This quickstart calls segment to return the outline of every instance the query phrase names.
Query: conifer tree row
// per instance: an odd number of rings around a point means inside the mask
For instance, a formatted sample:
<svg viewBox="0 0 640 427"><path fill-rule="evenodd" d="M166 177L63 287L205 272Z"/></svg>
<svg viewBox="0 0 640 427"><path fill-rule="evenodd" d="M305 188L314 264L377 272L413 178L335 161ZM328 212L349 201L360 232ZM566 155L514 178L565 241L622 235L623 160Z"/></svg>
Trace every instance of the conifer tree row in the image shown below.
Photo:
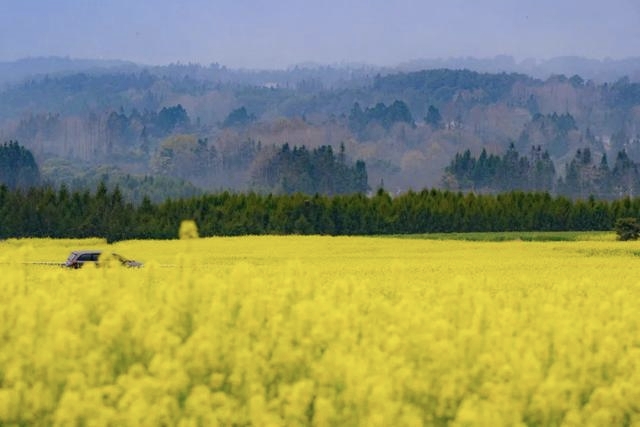
<svg viewBox="0 0 640 427"><path fill-rule="evenodd" d="M606 154L599 155L599 159L595 158L588 146L577 150L572 160L565 165L565 170L563 176L558 176L553 163L547 151L542 151L540 146L532 147L528 156L521 156L512 143L509 148L502 156L488 153L483 149L479 157L474 157L468 149L463 154L457 153L446 169L442 180L445 187L450 190L469 191L480 193L495 193L509 191L543 191L568 197L585 199L592 196L598 199L606 199L611 200L640 195L640 165L634 162L624 150L618 152L613 167L609 166Z"/></svg>
<svg viewBox="0 0 640 427"><path fill-rule="evenodd" d="M95 192L71 192L64 187L57 190L50 188L33 188L29 190L13 190L0 185L0 238L19 237L104 237L111 241L127 239L155 239L174 238L183 219L194 219L202 236L223 236L253 234L382 235L442 232L611 230L617 218L640 217L640 198L605 201L592 198L576 201L543 193L512 192L490 195L434 190L413 191L394 197L381 189L371 197L360 194L328 196L295 194L285 195L236 194L225 192L154 204L146 197L139 206L124 201L118 188L110 192L103 183Z"/></svg>

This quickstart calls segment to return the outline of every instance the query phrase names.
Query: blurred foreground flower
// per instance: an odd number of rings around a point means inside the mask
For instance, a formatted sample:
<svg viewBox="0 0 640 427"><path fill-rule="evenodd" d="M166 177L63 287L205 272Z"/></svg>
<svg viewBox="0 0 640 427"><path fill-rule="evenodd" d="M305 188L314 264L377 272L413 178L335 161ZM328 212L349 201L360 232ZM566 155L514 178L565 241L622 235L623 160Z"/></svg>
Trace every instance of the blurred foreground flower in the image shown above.
<svg viewBox="0 0 640 427"><path fill-rule="evenodd" d="M179 238L182 240L191 239L195 239L199 238L198 230L195 221L191 220L182 220L179 230Z"/></svg>

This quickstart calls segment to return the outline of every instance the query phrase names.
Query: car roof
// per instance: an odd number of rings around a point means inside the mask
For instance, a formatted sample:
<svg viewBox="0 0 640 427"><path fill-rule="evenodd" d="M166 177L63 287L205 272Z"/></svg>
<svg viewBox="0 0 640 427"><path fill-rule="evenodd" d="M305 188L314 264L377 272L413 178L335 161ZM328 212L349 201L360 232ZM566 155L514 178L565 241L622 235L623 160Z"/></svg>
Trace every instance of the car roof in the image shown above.
<svg viewBox="0 0 640 427"><path fill-rule="evenodd" d="M95 253L97 254L101 254L102 251L100 250L75 250L77 251L72 251L72 254L80 255L85 254L91 254Z"/></svg>

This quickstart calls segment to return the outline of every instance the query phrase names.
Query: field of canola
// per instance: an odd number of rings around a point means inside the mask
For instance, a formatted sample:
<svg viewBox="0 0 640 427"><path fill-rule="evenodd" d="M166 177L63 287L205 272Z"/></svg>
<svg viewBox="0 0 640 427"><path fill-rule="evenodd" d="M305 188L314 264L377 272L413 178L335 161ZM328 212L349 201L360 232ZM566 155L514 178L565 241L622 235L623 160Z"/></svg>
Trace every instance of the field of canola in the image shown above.
<svg viewBox="0 0 640 427"><path fill-rule="evenodd" d="M166 241L130 241L108 245L102 240L7 240L0 244L0 425L50 426L212 426L219 425L258 426L422 426L624 426L640 426L640 243L608 241L549 242L476 242L354 237L273 237L267 236ZM71 249L90 248L112 250L145 262L143 269L85 267L77 271L36 263L64 260Z"/></svg>

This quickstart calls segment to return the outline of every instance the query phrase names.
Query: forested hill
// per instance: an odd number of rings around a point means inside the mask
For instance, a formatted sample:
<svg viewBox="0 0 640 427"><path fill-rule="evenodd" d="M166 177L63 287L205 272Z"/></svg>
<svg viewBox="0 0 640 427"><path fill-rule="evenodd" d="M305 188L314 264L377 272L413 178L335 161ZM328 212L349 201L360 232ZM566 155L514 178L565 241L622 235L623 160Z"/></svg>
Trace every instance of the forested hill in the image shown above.
<svg viewBox="0 0 640 427"><path fill-rule="evenodd" d="M588 149L595 162L606 156L613 161L623 150L631 162L640 163L640 83L624 77L612 82L595 82L576 75L556 75L540 80L521 73L482 73L468 70L434 69L400 73L363 67L359 68L304 67L272 72L233 71L221 66L174 65L167 67L116 68L37 76L4 87L0 92L0 142L17 141L33 153L44 180L59 186L98 168L123 175L159 177L181 181L205 191L229 190L238 191L256 190L256 180L265 164L273 163L282 146L305 148L309 152L330 147L333 153L344 152L346 165L365 164L368 188L383 186L394 193L444 186L442 177L456 154L469 150L470 156L501 156L512 145L523 155L538 146L555 170L554 183L566 177L569 165L578 150Z"/></svg>
<svg viewBox="0 0 640 427"><path fill-rule="evenodd" d="M483 102L496 102L509 98L514 84L519 83L526 85L534 85L537 81L522 74L508 74L504 73L496 74L479 73L467 70L453 70L441 69L408 73L394 74L376 77L373 85L374 89L383 93L393 94L411 91L429 99L432 103L440 105L445 104L464 92L482 91Z"/></svg>

